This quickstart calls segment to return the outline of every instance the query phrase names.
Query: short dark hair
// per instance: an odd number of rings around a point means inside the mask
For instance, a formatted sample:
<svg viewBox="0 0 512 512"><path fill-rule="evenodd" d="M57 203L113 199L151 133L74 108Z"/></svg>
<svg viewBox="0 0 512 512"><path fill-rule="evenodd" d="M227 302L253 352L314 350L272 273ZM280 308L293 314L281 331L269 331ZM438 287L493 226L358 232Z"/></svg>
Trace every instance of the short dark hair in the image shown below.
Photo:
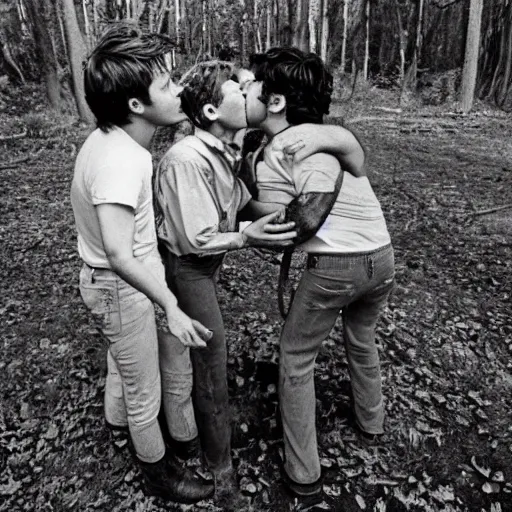
<svg viewBox="0 0 512 512"><path fill-rule="evenodd" d="M262 101L267 102L271 94L280 94L286 97L286 119L291 124L311 123L322 124L324 114L329 114L329 109L333 87L333 78L321 59L314 53L306 53L296 48L288 47L273 48L262 54L253 54L250 58L250 64L255 76L255 80L263 82L262 91Z"/></svg>
<svg viewBox="0 0 512 512"><path fill-rule="evenodd" d="M180 95L183 112L187 115L193 124L198 127L204 129L208 129L212 123L205 116L203 112L203 107L207 104L211 104L218 107L222 101L222 96L221 87L227 81L233 78L234 64L229 62L216 60L211 60L198 63L188 70L178 83L184 88Z"/></svg>
<svg viewBox="0 0 512 512"><path fill-rule="evenodd" d="M86 100L96 119L98 127L105 132L116 126L122 126L130 123L130 111L128 103L129 98L137 98L147 105L151 104L148 90L157 71L171 72L166 63L166 57L175 46L174 42L166 36L160 34L146 33L130 23L120 23L107 31L84 64L84 83Z"/></svg>

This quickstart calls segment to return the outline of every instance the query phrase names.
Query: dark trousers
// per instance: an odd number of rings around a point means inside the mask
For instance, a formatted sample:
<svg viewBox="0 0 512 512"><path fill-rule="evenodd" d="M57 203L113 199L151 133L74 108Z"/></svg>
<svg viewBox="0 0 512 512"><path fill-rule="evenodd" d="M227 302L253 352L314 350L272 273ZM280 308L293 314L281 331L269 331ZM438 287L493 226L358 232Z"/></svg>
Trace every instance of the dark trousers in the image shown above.
<svg viewBox="0 0 512 512"><path fill-rule="evenodd" d="M197 425L205 462L213 473L218 476L232 469L230 416L228 400L227 371L227 351L224 326L218 302L216 288L216 280L224 255L198 257L193 255L178 257L164 249L162 253L166 269L166 278L169 287L177 297L179 306L188 316L200 322L213 332L213 336L207 343L207 348L191 349L194 383L193 398Z"/></svg>

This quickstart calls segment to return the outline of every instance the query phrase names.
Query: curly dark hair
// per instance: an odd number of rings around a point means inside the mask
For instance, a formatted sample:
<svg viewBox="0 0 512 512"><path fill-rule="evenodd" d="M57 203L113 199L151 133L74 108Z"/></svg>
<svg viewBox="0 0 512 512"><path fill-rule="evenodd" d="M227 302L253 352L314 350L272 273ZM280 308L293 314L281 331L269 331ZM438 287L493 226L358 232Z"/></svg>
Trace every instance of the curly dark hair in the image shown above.
<svg viewBox="0 0 512 512"><path fill-rule="evenodd" d="M208 129L212 122L206 118L203 112L203 107L207 104L211 104L218 107L222 101L222 96L221 87L227 81L233 78L234 64L229 62L216 60L211 60L198 63L188 70L178 83L184 87L180 95L181 99L182 109L192 122L196 126L203 129Z"/></svg>
<svg viewBox="0 0 512 512"><path fill-rule="evenodd" d="M255 80L263 82L262 91L262 101L267 103L271 94L282 94L286 99L286 119L290 124L315 123L320 125L323 121L323 116L329 113L333 83L333 77L327 69L320 57L313 53L306 53L296 48L290 47L273 48L262 54L253 54L250 58L250 64L255 76Z"/></svg>
<svg viewBox="0 0 512 512"><path fill-rule="evenodd" d="M173 41L165 35L144 32L131 23L119 23L107 31L84 63L84 83L86 100L96 119L98 127L106 132L115 126L122 126L130 123L130 111L128 103L130 98L136 98L150 106L149 88L157 72L171 72L166 62L167 55L176 47Z"/></svg>

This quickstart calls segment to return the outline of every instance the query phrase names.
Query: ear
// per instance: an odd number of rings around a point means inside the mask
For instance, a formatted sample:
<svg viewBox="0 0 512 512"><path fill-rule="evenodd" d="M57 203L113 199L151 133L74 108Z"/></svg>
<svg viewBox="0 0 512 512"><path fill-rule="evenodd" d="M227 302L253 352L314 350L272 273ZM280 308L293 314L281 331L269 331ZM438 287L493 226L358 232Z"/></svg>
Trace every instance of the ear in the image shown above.
<svg viewBox="0 0 512 512"><path fill-rule="evenodd" d="M209 103L203 106L202 109L203 114L209 121L213 122L217 120L218 118L218 113L217 108L213 105Z"/></svg>
<svg viewBox="0 0 512 512"><path fill-rule="evenodd" d="M142 102L139 99L135 98L130 98L128 101L128 105L131 112L131 113L135 114L139 114L139 115L144 113L144 106Z"/></svg>
<svg viewBox="0 0 512 512"><path fill-rule="evenodd" d="M283 114L286 107L286 100L284 95L278 94L271 94L269 100L267 108L270 113L275 114Z"/></svg>

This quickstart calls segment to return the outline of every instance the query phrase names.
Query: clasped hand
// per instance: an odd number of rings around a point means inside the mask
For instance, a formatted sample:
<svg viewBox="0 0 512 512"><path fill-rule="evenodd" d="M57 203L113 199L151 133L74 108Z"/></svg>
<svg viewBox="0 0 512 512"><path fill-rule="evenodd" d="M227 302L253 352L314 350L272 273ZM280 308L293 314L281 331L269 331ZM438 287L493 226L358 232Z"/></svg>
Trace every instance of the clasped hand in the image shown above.
<svg viewBox="0 0 512 512"><path fill-rule="evenodd" d="M275 212L265 216L251 223L243 232L247 246L264 247L284 247L293 245L293 239L297 236L297 232L293 229L295 226L295 222L284 222L285 214L285 207Z"/></svg>

